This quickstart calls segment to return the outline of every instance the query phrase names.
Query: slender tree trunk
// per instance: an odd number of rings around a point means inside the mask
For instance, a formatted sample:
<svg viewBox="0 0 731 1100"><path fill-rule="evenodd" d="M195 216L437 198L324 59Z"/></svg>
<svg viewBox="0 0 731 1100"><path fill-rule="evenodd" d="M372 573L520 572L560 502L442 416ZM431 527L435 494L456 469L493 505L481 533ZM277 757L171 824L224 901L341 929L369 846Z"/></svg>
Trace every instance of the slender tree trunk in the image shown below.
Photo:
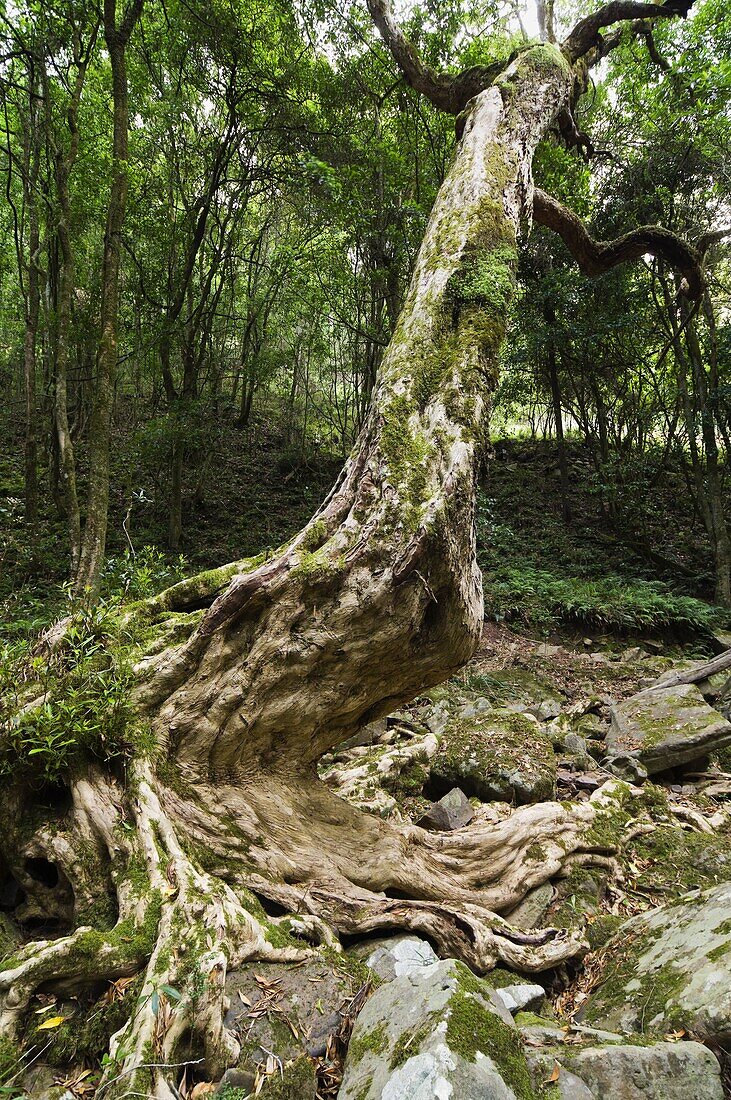
<svg viewBox="0 0 731 1100"><path fill-rule="evenodd" d="M570 498L568 461L564 436L562 398L557 362L556 348L552 330L556 320L555 310L551 304L547 302L544 308L544 316L548 326L548 362L549 380L551 392L561 490L562 514L565 524L571 523L572 517Z"/></svg>
<svg viewBox="0 0 731 1100"><path fill-rule="evenodd" d="M75 587L77 594L96 591L105 555L109 498L109 456L111 423L117 365L119 286L121 254L121 237L126 208L128 188L128 89L126 67L126 50L130 35L141 13L142 0L136 0L127 11L121 29L117 27L116 0L104 0L104 33L111 64L113 100L113 156L112 179L105 231L101 294L101 331L97 357L95 386L89 437L89 454L90 466L85 526Z"/></svg>

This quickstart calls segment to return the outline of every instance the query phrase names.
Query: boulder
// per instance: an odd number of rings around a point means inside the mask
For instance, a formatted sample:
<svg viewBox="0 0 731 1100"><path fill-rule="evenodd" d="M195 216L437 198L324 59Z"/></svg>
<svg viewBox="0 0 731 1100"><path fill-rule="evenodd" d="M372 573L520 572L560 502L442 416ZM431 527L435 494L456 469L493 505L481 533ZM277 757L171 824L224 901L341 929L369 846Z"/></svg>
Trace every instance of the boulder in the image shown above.
<svg viewBox="0 0 731 1100"><path fill-rule="evenodd" d="M720 1065L709 1049L697 1042L660 1042L650 1045L634 1045L618 1044L554 1050L549 1053L531 1053L529 1059L537 1087L554 1075L558 1064L558 1075L555 1083L561 1100L643 1100L724 1100Z"/></svg>
<svg viewBox="0 0 731 1100"><path fill-rule="evenodd" d="M523 899L506 917L510 924L520 929L532 929L540 926L546 912L554 897L555 893L553 885L549 882L532 889Z"/></svg>
<svg viewBox="0 0 731 1100"><path fill-rule="evenodd" d="M369 968L383 981L388 981L421 971L439 961L428 941L414 936L398 936L376 942L366 960Z"/></svg>
<svg viewBox="0 0 731 1100"><path fill-rule="evenodd" d="M526 1009L537 1008L545 998L546 994L543 987L535 983L517 982L502 986L496 990L497 995L512 1015Z"/></svg>
<svg viewBox="0 0 731 1100"><path fill-rule="evenodd" d="M487 980L476 978L464 964L448 959L397 978L379 987L365 1004L355 1023L338 1100L432 1100L450 1097L462 1100L532 1100L535 1096L521 1040L511 1016Z"/></svg>
<svg viewBox="0 0 731 1100"><path fill-rule="evenodd" d="M731 744L731 725L722 715L707 704L696 687L691 684L651 690L616 704L611 708L611 725L606 741L607 756L614 758L636 757L649 775L686 764L704 757L710 752Z"/></svg>
<svg viewBox="0 0 731 1100"><path fill-rule="evenodd" d="M473 795L484 801L504 801L521 804L550 800L555 794L556 764L550 739L535 721L525 715L505 710L494 710L489 713L468 718L453 719L444 727L438 747L430 762L430 784L435 793L458 786L468 795Z"/></svg>
<svg viewBox="0 0 731 1100"><path fill-rule="evenodd" d="M606 962L602 981L582 1009L581 1017L596 1026L628 1032L647 1031L661 1034L680 1029L725 1045L731 1038L731 883L727 882L687 897L677 904L656 909L632 918L621 926L605 948Z"/></svg>
<svg viewBox="0 0 731 1100"><path fill-rule="evenodd" d="M455 787L436 802L432 804L426 812L417 822L420 827L440 831L453 831L467 825L475 815L468 798L459 788Z"/></svg>

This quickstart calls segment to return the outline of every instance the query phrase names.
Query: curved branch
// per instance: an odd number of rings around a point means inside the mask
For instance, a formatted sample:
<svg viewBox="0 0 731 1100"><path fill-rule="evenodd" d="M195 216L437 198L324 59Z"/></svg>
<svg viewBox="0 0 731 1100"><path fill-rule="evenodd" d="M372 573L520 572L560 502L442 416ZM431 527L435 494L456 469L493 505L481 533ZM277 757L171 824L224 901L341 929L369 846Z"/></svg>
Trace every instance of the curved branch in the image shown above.
<svg viewBox="0 0 731 1100"><path fill-rule="evenodd" d="M642 226L612 241L598 241L591 237L585 226L575 213L539 188L534 193L533 215L535 221L559 234L584 274L590 277L596 277L619 265L648 254L661 258L680 272L687 283L689 297L699 299L705 285L700 254L694 247L672 232L657 226Z"/></svg>
<svg viewBox="0 0 731 1100"><path fill-rule="evenodd" d="M635 0L613 0L596 12L580 21L573 29L562 45L563 50L572 62L579 60L600 44L600 32L604 28L625 20L686 17L695 0L665 0L664 4L635 2Z"/></svg>
<svg viewBox="0 0 731 1100"><path fill-rule="evenodd" d="M401 70L408 85L428 99L438 108L454 115L461 113L470 99L491 85L495 79L518 54L515 50L507 61L500 61L488 66L473 66L455 75L435 71L424 63L414 45L410 42L394 19L389 0L367 0L368 8L375 24Z"/></svg>

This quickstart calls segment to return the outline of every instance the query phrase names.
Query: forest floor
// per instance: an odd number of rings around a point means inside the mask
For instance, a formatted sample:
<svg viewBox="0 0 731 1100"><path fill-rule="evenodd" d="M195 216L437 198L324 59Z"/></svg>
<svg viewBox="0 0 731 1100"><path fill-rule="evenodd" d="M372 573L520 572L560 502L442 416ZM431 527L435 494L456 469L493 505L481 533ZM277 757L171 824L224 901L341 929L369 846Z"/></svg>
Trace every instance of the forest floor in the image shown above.
<svg viewBox="0 0 731 1100"><path fill-rule="evenodd" d="M604 480L581 448L570 449L572 523L562 520L559 472L549 443L510 440L499 443L480 492L476 534L487 599L482 644L470 663L454 678L416 699L322 761L320 774L340 795L367 810L400 822L417 822L448 786L460 786L477 821L503 821L517 803L556 799L581 803L614 779L602 758L612 708L671 669L709 658L720 647L713 635L727 626L726 615L706 602L712 591L709 553L680 471L671 471L650 490L634 468ZM254 451L240 435L224 427L211 443L185 498L183 560L164 553L166 485L154 447L132 449L131 434L120 440L105 595L142 596L184 574L281 544L309 517L337 475L341 458L312 450L305 456L284 447L281 434L270 427ZM562 1030L570 1044L579 1044L582 1006L603 977L606 945L622 923L704 888L731 880L731 833L717 822L731 791L731 757L725 749L691 769L665 774L643 786L648 825L621 848L618 874L578 868L531 899L526 911L507 914L515 926L573 928L592 949L585 960L542 976L541 1028ZM362 962L378 944L352 946L353 953L294 967L252 965L229 977L230 1025L243 1041L242 1062L223 1097L243 1097L264 1083L262 1096L274 1095L274 1081L282 1067L306 1056L317 1069L317 1096L327 1100L338 1095L351 1028L375 981ZM46 501L38 532L29 536L22 522L21 465L6 454L0 461L0 629L11 642L54 616L63 604L63 521ZM29 1096L93 1097L95 1072L114 1020L136 988L125 980L114 984L97 1003L57 1002L53 994L41 994L37 1012L69 1017L23 1084ZM493 768L501 796L485 795L468 763L458 775L444 770L439 747L449 722L485 718L499 726L510 714L528 719L532 736L522 745L512 744L507 779L499 745L481 761L483 774ZM180 1083L180 1096L205 1096L206 1079L196 1075ZM130 556L123 523L135 493L143 491L126 524L137 555ZM548 794L531 788L545 771L550 778ZM723 684L707 687L707 698L719 705ZM677 1028L676 1038L693 1038L693 1029Z"/></svg>

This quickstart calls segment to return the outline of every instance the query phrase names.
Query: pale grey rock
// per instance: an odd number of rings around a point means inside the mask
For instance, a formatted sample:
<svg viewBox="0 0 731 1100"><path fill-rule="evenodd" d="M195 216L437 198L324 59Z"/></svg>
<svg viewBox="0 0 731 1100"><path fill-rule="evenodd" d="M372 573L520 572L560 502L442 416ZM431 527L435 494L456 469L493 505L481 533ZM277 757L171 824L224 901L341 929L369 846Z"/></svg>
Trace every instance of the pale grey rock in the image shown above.
<svg viewBox="0 0 731 1100"><path fill-rule="evenodd" d="M603 768L616 777L632 784L642 784L648 777L648 771L637 756L621 755L609 756L603 760Z"/></svg>
<svg viewBox="0 0 731 1100"><path fill-rule="evenodd" d="M382 981L388 981L417 972L438 962L438 958L428 941L412 936L399 936L381 942L366 959L368 967L374 971Z"/></svg>
<svg viewBox="0 0 731 1100"><path fill-rule="evenodd" d="M490 713L457 718L447 723L441 734L438 747L430 761L431 784L438 791L458 786L469 796L475 796L483 801L504 801L521 804L530 803L551 799L555 794L556 761L549 736L534 718L504 710L494 709Z"/></svg>
<svg viewBox="0 0 731 1100"><path fill-rule="evenodd" d="M710 1050L696 1042L660 1042L651 1045L616 1044L601 1046L552 1048L549 1052L529 1051L528 1058L537 1090L552 1076L556 1062L560 1069L555 1085L562 1100L723 1100L720 1065Z"/></svg>
<svg viewBox="0 0 731 1100"><path fill-rule="evenodd" d="M717 711L708 705L695 685L687 684L674 687L657 689L630 698L613 706L611 710L611 726L605 742L608 757L636 757L649 774L690 763L731 743L731 724Z"/></svg>
<svg viewBox="0 0 731 1100"><path fill-rule="evenodd" d="M530 929L539 927L546 911L553 900L555 892L553 885L549 882L532 889L523 899L506 917L509 923L520 929Z"/></svg>
<svg viewBox="0 0 731 1100"><path fill-rule="evenodd" d="M720 1065L713 1054L702 1044L694 1042L662 1043L649 1046L616 1045L580 1050L570 1061L570 1071L585 1083L596 1100L682 1100L723 1100Z"/></svg>
<svg viewBox="0 0 731 1100"><path fill-rule="evenodd" d="M500 999L511 1014L528 1009L536 1008L545 999L545 991L543 987L535 983L517 983L512 985L498 987L495 991Z"/></svg>
<svg viewBox="0 0 731 1100"><path fill-rule="evenodd" d="M477 979L463 964L447 959L394 979L380 986L366 1003L356 1021L350 1043L339 1100L516 1100L529 1094L530 1080L527 1064L512 1017L488 982ZM478 1026L460 1027L459 1035L467 1033L468 1043L477 1043L476 1049L465 1049L449 1026L455 1012L459 1021L466 1007ZM483 1050L475 1036L486 1033Z"/></svg>
<svg viewBox="0 0 731 1100"><path fill-rule="evenodd" d="M557 718L561 713L561 705L556 699L547 699L530 705L526 708L526 712L533 715L540 721L547 721Z"/></svg>
<svg viewBox="0 0 731 1100"><path fill-rule="evenodd" d="M474 816L474 811L467 797L460 789L455 787L436 802L432 804L422 817L416 823L419 827L440 831L453 831L463 827L469 823Z"/></svg>
<svg viewBox="0 0 731 1100"><path fill-rule="evenodd" d="M582 1011L581 1018L593 1025L623 1032L642 1031L662 1033L679 1028L724 1043L731 1041L731 883L726 882L673 905L659 908L632 918L621 926L607 946L608 963L604 983L593 992Z"/></svg>

